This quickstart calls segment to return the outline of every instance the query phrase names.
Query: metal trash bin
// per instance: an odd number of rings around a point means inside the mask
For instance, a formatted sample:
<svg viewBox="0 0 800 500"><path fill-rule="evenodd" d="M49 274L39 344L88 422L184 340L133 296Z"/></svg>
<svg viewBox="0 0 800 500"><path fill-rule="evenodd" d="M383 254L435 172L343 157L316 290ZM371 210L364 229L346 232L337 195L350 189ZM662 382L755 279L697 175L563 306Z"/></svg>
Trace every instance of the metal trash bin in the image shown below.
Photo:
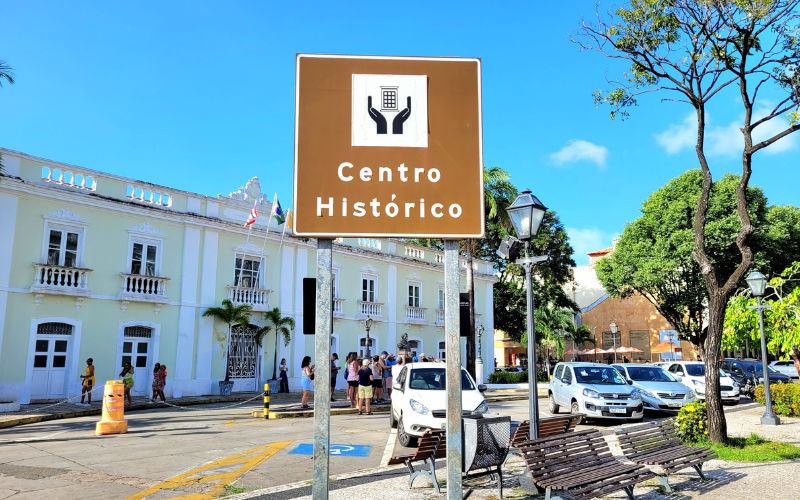
<svg viewBox="0 0 800 500"><path fill-rule="evenodd" d="M502 466L508 454L511 434L511 416L491 417L484 417L481 413L462 416L462 471L468 478L472 472L472 477L484 475L497 475L498 488L502 499ZM483 471L474 473L479 470Z"/></svg>

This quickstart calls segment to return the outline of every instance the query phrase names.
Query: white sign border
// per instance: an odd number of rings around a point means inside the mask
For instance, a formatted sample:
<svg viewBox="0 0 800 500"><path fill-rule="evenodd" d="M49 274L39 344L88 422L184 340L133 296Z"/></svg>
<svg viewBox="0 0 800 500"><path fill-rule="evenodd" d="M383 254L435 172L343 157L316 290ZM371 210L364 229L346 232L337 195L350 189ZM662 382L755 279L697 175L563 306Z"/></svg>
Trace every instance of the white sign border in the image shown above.
<svg viewBox="0 0 800 500"><path fill-rule="evenodd" d="M482 101L482 67L481 58L438 57L414 56L389 56L317 54L297 53L296 59L295 110L294 153L293 203L296 207L298 198L297 174L299 126L300 72L300 62L302 58L354 59L395 60L428 61L457 62L477 62L478 106L479 159L478 163L480 183L480 207L485 207L484 194L483 175L484 165L483 158ZM297 219L296 214L293 218L292 231L295 236L323 238L350 237L399 238L411 238L440 237L444 239L477 239L485 237L485 213L481 220L481 228L480 233L453 234L443 235L432 233L368 233L356 232L333 233L297 232Z"/></svg>

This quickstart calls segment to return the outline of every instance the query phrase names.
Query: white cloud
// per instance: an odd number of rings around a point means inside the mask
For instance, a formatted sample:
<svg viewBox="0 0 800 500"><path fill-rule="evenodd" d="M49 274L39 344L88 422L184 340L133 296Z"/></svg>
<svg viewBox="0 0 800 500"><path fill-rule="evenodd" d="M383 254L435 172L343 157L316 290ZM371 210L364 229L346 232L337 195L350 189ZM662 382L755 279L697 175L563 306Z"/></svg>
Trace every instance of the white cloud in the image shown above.
<svg viewBox="0 0 800 500"><path fill-rule="evenodd" d="M608 154L608 149L604 146L599 145L583 140L573 140L557 152L550 154L550 159L557 165L587 161L594 163L601 168L605 167Z"/></svg>
<svg viewBox="0 0 800 500"><path fill-rule="evenodd" d="M740 129L743 118L743 114L739 119L722 126L715 126L707 113L707 125L705 137L706 154L710 156L723 157L737 157L741 155L743 146L743 136ZM680 123L672 125L662 132L655 135L656 142L669 154L675 154L681 151L694 148L696 140L696 114L691 111ZM781 117L777 117L755 128L753 135L753 142L757 143L775 135L787 127L788 123ZM764 154L780 154L795 148L797 138L793 135L789 135L774 143L764 150ZM754 122L765 115L771 110L765 106L754 110Z"/></svg>
<svg viewBox="0 0 800 500"><path fill-rule="evenodd" d="M569 237L570 243L574 250L574 259L578 265L587 264L588 260L587 254L592 251L599 250L610 247L614 239L618 237L620 233L608 233L596 228L582 228L566 227L565 229Z"/></svg>

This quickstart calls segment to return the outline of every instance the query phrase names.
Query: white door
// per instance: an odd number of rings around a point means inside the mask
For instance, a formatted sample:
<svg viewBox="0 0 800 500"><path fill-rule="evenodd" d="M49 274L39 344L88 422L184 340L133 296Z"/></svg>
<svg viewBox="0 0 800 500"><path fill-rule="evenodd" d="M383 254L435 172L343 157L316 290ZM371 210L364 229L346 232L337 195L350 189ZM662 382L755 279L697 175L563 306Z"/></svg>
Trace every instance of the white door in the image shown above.
<svg viewBox="0 0 800 500"><path fill-rule="evenodd" d="M66 397L66 368L69 349L69 336L37 335L35 343L35 350L33 360L31 395L32 399L41 399L62 398Z"/></svg>
<svg viewBox="0 0 800 500"><path fill-rule="evenodd" d="M149 338L126 338L123 340L122 363L129 361L134 368L134 386L131 392L135 395L148 395L150 392L148 386L150 379L152 369Z"/></svg>

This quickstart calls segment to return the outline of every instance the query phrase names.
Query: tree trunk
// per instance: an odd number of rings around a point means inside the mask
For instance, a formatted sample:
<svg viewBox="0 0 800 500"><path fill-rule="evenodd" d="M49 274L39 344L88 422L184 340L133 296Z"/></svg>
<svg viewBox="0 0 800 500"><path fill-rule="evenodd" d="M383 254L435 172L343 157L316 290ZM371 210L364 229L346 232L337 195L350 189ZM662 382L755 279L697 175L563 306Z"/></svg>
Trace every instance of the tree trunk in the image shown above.
<svg viewBox="0 0 800 500"><path fill-rule="evenodd" d="M473 267L473 258L471 248L468 248L466 255L466 287L468 295L469 307L469 325L468 335L466 341L466 369L475 379L476 371L475 367L476 359L475 314L474 272Z"/></svg>
<svg viewBox="0 0 800 500"><path fill-rule="evenodd" d="M278 341L278 337L279 333L276 328L275 337L276 335L275 347L273 363L273 371L271 380L277 380L277 374L276 370L277 366L277 361Z"/></svg>
<svg viewBox="0 0 800 500"><path fill-rule="evenodd" d="M706 386L705 391L708 420L709 437L712 442L721 443L727 441L727 426L724 414L720 390L720 375L721 353L720 348L725 311L727 300L718 293L710 299L708 308L709 318L708 332L705 343L705 362L706 372L705 376Z"/></svg>

